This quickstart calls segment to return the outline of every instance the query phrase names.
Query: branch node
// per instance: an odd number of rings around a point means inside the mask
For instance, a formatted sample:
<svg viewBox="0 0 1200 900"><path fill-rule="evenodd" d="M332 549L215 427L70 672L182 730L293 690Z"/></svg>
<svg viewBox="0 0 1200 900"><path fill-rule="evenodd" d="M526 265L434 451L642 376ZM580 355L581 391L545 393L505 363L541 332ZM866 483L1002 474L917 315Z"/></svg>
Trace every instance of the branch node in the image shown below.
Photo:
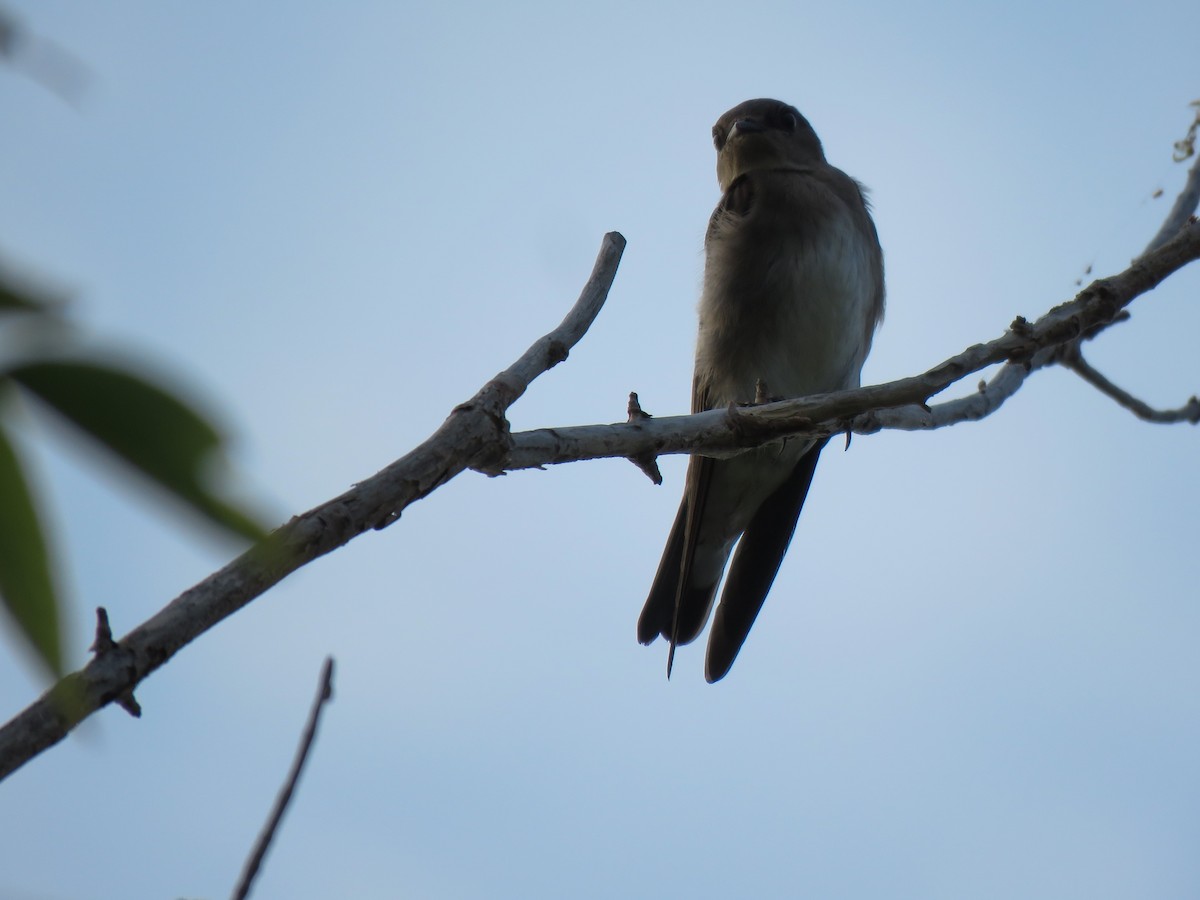
<svg viewBox="0 0 1200 900"><path fill-rule="evenodd" d="M1110 316L1108 321L1097 323L1089 327L1083 329L1078 340L1092 340L1109 326L1129 320L1132 314L1128 309L1123 309Z"/></svg>
<svg viewBox="0 0 1200 900"><path fill-rule="evenodd" d="M778 395L770 395L767 383L762 378L756 379L754 401L746 406L757 406L781 401L788 398Z"/></svg>
<svg viewBox="0 0 1200 900"><path fill-rule="evenodd" d="M652 455L640 455L627 457L631 463L632 463L640 470L656 485L661 485L663 482L663 477L657 463L657 457Z"/></svg>
<svg viewBox="0 0 1200 900"><path fill-rule="evenodd" d="M568 346L565 342L556 339L549 342L547 349L547 356L549 361L547 369L551 368L564 361L569 357L569 350Z"/></svg>
<svg viewBox="0 0 1200 900"><path fill-rule="evenodd" d="M663 478L657 463L657 456L652 453L626 457L645 474L656 485L663 484ZM635 424L652 419L651 414L647 413L641 408L637 392L630 392L627 407L627 420L629 424Z"/></svg>
<svg viewBox="0 0 1200 900"><path fill-rule="evenodd" d="M637 392L630 392L627 405L627 420L630 424L652 418L652 415L646 412L641 408Z"/></svg>
<svg viewBox="0 0 1200 900"><path fill-rule="evenodd" d="M94 652L98 659L111 655L123 653L123 648L113 639L107 611L104 607L96 607L97 622L94 641L89 649ZM120 693L112 700L133 717L137 718L141 716L142 709L130 689Z"/></svg>
<svg viewBox="0 0 1200 900"><path fill-rule="evenodd" d="M110 625L106 608L98 606L96 610L97 620L94 642L89 649L99 656L104 655L118 648L118 644L113 639Z"/></svg>
<svg viewBox="0 0 1200 900"><path fill-rule="evenodd" d="M1028 338L1032 336L1033 332L1032 326L1024 316L1018 315L1009 326L1009 330L1015 335L1022 338Z"/></svg>
<svg viewBox="0 0 1200 900"><path fill-rule="evenodd" d="M1082 359L1079 340L1066 342L1055 349L1055 361L1071 367Z"/></svg>
<svg viewBox="0 0 1200 900"><path fill-rule="evenodd" d="M400 520L401 516L401 512L397 510L390 510L377 521L371 524L372 530L380 531Z"/></svg>
<svg viewBox="0 0 1200 900"><path fill-rule="evenodd" d="M507 474L504 464L512 449L511 425L504 415L493 411L487 411L486 415L495 429L494 440L485 444L470 462L468 467L489 477L498 477Z"/></svg>
<svg viewBox="0 0 1200 900"><path fill-rule="evenodd" d="M1200 400L1194 395L1189 398L1184 408L1184 414L1187 421L1192 425L1200 424Z"/></svg>

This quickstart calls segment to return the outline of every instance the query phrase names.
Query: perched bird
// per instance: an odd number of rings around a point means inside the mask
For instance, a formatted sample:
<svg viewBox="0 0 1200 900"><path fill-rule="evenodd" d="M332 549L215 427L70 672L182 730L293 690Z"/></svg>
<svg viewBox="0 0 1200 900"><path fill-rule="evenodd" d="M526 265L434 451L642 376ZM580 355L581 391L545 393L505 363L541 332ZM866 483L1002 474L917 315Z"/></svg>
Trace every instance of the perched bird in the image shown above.
<svg viewBox="0 0 1200 900"><path fill-rule="evenodd" d="M760 380L771 397L794 397L858 387L862 367L884 308L883 255L861 185L826 161L817 133L795 108L777 100L758 99L745 102L724 113L713 128L718 181L723 194L708 224L692 397L692 413L754 401ZM710 683L726 676L766 598L795 529L824 442L792 438L724 459L691 456L682 501L638 625L638 641L647 645L661 635L669 640L668 678L676 645L693 641L705 627L730 553L737 546L710 632L705 677Z"/></svg>

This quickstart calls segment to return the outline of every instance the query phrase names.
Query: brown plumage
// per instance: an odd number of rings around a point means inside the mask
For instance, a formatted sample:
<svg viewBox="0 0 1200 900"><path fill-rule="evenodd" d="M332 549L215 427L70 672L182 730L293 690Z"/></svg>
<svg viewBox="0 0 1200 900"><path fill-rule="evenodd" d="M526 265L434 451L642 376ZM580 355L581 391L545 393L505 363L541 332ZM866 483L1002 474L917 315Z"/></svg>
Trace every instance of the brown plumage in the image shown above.
<svg viewBox="0 0 1200 900"><path fill-rule="evenodd" d="M795 108L775 100L751 100L725 113L713 128L718 178L723 194L711 218L705 242L706 257L693 388L692 412L752 402L759 379L773 397L792 397L856 387L874 332L882 317L884 297L882 251L859 183L827 163L815 132ZM668 676L676 646L696 639L710 616L719 582L736 541L737 546L710 634L706 662L706 680L715 681L727 674L765 600L790 541L824 443L790 439L725 459L694 456L690 460L683 499L638 625L638 640L648 645L660 635L669 639Z"/></svg>

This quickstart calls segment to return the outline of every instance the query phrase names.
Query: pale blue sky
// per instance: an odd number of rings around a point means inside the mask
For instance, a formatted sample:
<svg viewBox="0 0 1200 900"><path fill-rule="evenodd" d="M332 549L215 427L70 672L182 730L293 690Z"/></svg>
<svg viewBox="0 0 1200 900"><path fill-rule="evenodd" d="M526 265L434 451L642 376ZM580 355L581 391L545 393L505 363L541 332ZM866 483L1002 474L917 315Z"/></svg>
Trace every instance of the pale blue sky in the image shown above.
<svg viewBox="0 0 1200 900"><path fill-rule="evenodd" d="M1067 372L1041 372L992 419L932 434L883 434L825 454L788 559L744 652L724 683L704 684L701 644L681 649L671 683L664 680L665 646L638 647L633 628L682 490L683 459L663 460L667 484L656 489L628 462L604 461L492 479L465 474L407 512L400 523L313 564L184 651L140 689L141 721L111 709L0 785L0 897L35 899L226 896L288 766L325 653L338 658L337 693L257 897L434 897L1186 898L1200 895L1200 617L1194 569L1200 500L1195 429L1143 425ZM1191 2L1065 4L671 4L185 4L8 1L9 7L88 64L94 80L78 112L24 78L0 72L0 249L75 293L78 314L101 344L131 347L178 377L232 432L242 487L275 521L319 503L399 457L566 312L607 229L630 241L606 310L568 362L541 378L511 412L515 429L622 419L630 389L653 414L687 410L702 234L718 195L709 127L728 106L764 94L797 104L822 137L830 160L870 186L886 257L890 308L863 377L874 382L910 374L1068 298L1089 262L1101 275L1121 269L1153 234L1184 174L1169 153L1189 122L1200 8ZM70 601L69 658L81 664L99 604L123 634L238 550L73 447L71 436L41 421L26 446L52 506ZM1200 389L1198 269L1135 303L1132 320L1087 349L1096 365L1150 402L1175 406ZM20 711L43 687L7 642L0 649L0 717Z"/></svg>

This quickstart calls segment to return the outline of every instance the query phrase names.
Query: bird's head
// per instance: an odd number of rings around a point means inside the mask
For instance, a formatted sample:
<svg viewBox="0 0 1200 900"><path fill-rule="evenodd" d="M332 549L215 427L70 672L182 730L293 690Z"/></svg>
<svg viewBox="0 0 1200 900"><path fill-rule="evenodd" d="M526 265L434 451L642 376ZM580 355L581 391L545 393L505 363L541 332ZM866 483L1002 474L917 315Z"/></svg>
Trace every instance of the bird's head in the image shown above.
<svg viewBox="0 0 1200 900"><path fill-rule="evenodd" d="M712 129L714 144L717 151L717 176L721 188L724 192L737 177L751 171L769 169L806 169L823 162L824 156L819 139L806 119L793 107L780 101L768 99L757 99L743 102L722 115Z"/></svg>

